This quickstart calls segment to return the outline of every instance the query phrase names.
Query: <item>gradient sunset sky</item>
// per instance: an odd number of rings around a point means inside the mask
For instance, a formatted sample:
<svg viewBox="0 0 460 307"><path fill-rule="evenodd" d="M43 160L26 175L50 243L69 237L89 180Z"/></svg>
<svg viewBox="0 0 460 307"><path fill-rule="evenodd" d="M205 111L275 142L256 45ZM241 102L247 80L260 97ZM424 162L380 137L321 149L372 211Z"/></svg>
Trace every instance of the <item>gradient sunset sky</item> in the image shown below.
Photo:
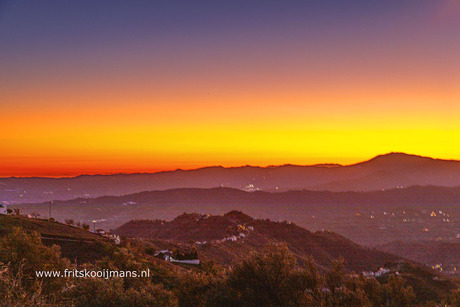
<svg viewBox="0 0 460 307"><path fill-rule="evenodd" d="M0 1L0 176L70 176L79 174L149 172L180 168L187 169L210 165L236 166L243 165L311 164L329 162L346 164L368 159L378 154L397 151L441 158L460 159L460 1L400 0L396 1L101 1Z"/></svg>

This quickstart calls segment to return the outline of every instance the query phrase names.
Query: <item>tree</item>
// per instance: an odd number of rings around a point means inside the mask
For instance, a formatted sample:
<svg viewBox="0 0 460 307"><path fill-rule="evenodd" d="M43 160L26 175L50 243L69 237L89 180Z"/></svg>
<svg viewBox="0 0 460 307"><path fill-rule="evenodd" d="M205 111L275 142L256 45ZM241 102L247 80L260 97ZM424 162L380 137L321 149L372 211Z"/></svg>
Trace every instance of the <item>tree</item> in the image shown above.
<svg viewBox="0 0 460 307"><path fill-rule="evenodd" d="M129 287L127 288L122 278L107 279L90 278L88 279L78 279L76 284L70 290L65 292L61 300L65 301L74 306L163 306L178 306L177 299L171 292L164 289L162 285L153 285L149 282L145 280L142 288L136 289Z"/></svg>
<svg viewBox="0 0 460 307"><path fill-rule="evenodd" d="M448 302L446 303L450 304L447 306L460 306L460 289L455 289L457 290L452 290L449 294L448 298Z"/></svg>
<svg viewBox="0 0 460 307"><path fill-rule="evenodd" d="M367 302L372 306L385 306L384 301L383 286L374 278L368 278L362 275L354 278L349 278L345 281L345 285L348 289L354 293L363 293L366 297Z"/></svg>
<svg viewBox="0 0 460 307"><path fill-rule="evenodd" d="M384 285L384 296L386 300L386 304L389 306L393 306L397 307L402 306L410 306L416 298L413 288L410 286L405 287L404 282L402 278L398 276L390 276L388 283Z"/></svg>
<svg viewBox="0 0 460 307"><path fill-rule="evenodd" d="M14 214L19 216L21 212L22 211L18 208L15 208L14 210Z"/></svg>
<svg viewBox="0 0 460 307"><path fill-rule="evenodd" d="M60 257L60 247L55 245L48 247L41 243L40 235L36 232L28 233L20 228L14 227L11 232L0 240L0 263L9 264L8 269L11 276L23 276L17 279L21 282L20 288L30 292L36 291L37 286L37 282L40 282L44 294L49 295L58 291L66 280L65 278L45 278L41 279L36 276L36 271L62 271L70 266L69 260Z"/></svg>
<svg viewBox="0 0 460 307"><path fill-rule="evenodd" d="M208 305L213 306L217 306L221 305L226 306L238 306L235 298L237 295L233 292L231 288L226 285L226 279L221 275L213 275L202 272L188 272L181 275L177 286L175 287L176 291L175 293L179 300L180 306L195 306L199 305L204 306Z"/></svg>
<svg viewBox="0 0 460 307"><path fill-rule="evenodd" d="M65 223L68 225L74 225L74 220L72 219L65 219Z"/></svg>
<svg viewBox="0 0 460 307"><path fill-rule="evenodd" d="M25 278L28 278L24 275L23 266L22 264L15 273L11 268L11 264L0 266L0 304L3 306L36 306L45 304L45 297L42 293L41 283L37 280L29 287L25 288Z"/></svg>
<svg viewBox="0 0 460 307"><path fill-rule="evenodd" d="M87 230L91 229L90 228L89 224L83 223L82 226L83 229Z"/></svg>
<svg viewBox="0 0 460 307"><path fill-rule="evenodd" d="M314 262L313 258L309 257L307 260L305 267L307 267L303 270L302 279L303 287L306 291L305 304L308 305L319 305L323 298L322 292L320 288L323 282L323 279L319 272L318 268Z"/></svg>
<svg viewBox="0 0 460 307"><path fill-rule="evenodd" d="M11 208L7 208L7 214L10 215L14 212L13 211Z"/></svg>
<svg viewBox="0 0 460 307"><path fill-rule="evenodd" d="M234 268L229 277L229 284L238 294L241 304L250 305L273 306L296 305L304 299L305 291L305 279L302 271L296 268L296 260L285 244L275 244L267 247L263 253L253 254L239 265Z"/></svg>
<svg viewBox="0 0 460 307"><path fill-rule="evenodd" d="M340 304L343 298L343 285L345 276L344 267L344 263L343 259L338 259L340 260L333 261L331 269L326 273L325 280L326 290L327 295L325 300L334 306Z"/></svg>

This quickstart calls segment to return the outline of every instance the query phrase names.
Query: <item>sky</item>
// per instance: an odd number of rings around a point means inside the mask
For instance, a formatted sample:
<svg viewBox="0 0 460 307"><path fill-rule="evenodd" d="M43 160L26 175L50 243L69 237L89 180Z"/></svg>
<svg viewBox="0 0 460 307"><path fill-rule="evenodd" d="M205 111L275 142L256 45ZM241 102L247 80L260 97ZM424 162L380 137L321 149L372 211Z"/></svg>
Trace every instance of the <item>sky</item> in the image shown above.
<svg viewBox="0 0 460 307"><path fill-rule="evenodd" d="M0 0L0 176L73 176L81 174L99 174L149 172L217 165L223 166L334 163L348 164L368 159L376 155L395 151L449 159L460 159L460 0L318 1L66 1L4 1Z"/></svg>

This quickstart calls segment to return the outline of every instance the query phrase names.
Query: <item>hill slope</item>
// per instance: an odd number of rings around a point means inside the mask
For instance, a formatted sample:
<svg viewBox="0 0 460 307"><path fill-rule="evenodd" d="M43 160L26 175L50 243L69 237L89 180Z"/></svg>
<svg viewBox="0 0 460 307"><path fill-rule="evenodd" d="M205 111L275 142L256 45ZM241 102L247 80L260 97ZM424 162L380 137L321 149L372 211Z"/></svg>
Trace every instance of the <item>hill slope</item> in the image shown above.
<svg viewBox="0 0 460 307"><path fill-rule="evenodd" d="M332 260L343 257L350 270L358 271L377 268L389 262L396 262L401 259L396 256L362 247L334 233L328 232L319 232L313 233L292 223L282 223L265 220L254 219L238 211L232 211L222 216L216 216L193 214L184 214L169 222L158 220L154 221L146 220L137 220L128 222L115 230L116 234L132 237L155 239L181 244L192 244L198 247L199 254L207 260L212 260L224 264L231 264L255 251L261 251L267 244L277 242L285 242L301 263L309 256L312 256L318 264L325 266L330 264Z"/></svg>
<svg viewBox="0 0 460 307"><path fill-rule="evenodd" d="M112 244L109 240L91 232L76 227L70 226L55 222L44 220L27 218L20 216L16 216L0 215L0 237L7 234L15 227L19 227L28 232L36 232L40 234L43 244L50 246L54 244L61 247L61 252L63 257L67 258L73 262L82 263L103 258L106 254L102 243Z"/></svg>

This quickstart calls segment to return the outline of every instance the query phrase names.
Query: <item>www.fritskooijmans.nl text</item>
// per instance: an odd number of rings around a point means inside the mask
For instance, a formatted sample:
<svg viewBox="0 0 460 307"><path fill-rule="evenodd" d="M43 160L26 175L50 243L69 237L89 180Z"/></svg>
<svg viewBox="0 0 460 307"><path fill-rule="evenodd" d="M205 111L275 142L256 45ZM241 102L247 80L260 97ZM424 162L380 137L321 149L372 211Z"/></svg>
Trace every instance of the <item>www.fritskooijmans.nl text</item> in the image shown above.
<svg viewBox="0 0 460 307"><path fill-rule="evenodd" d="M104 269L102 270L90 270L84 269L80 270L74 269L70 270L66 269L63 271L36 271L35 273L38 278L46 277L49 278L102 278L106 279L113 278L131 278L150 277L150 270L132 271L121 271Z"/></svg>

